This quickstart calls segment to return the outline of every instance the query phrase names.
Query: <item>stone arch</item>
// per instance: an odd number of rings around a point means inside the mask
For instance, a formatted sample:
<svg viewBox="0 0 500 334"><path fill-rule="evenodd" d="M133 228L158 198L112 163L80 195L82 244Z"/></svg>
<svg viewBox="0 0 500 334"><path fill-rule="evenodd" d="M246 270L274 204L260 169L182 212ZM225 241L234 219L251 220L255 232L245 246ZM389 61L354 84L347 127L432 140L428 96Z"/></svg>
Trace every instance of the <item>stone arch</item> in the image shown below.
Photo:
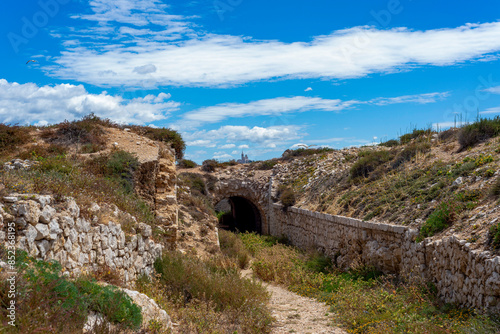
<svg viewBox="0 0 500 334"><path fill-rule="evenodd" d="M269 234L268 221L268 212L267 208L268 200L262 190L251 186L248 182L237 180L232 180L229 182L221 182L217 184L213 192L215 205L227 198L231 206L231 217L228 217L229 221L234 224L234 227L241 231L253 231L262 234Z"/></svg>

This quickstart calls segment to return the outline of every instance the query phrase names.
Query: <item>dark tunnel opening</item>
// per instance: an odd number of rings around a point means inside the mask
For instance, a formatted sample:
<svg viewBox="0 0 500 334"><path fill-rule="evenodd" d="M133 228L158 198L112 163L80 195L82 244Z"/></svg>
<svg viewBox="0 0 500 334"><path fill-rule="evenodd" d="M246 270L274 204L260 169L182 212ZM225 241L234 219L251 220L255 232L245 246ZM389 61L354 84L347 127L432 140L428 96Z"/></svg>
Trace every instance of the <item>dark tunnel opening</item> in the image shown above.
<svg viewBox="0 0 500 334"><path fill-rule="evenodd" d="M249 200L243 197L230 197L219 202L216 206L216 211L225 212L219 216L219 227L234 232L238 231L241 232L253 232L262 233L262 222L261 215L258 208Z"/></svg>

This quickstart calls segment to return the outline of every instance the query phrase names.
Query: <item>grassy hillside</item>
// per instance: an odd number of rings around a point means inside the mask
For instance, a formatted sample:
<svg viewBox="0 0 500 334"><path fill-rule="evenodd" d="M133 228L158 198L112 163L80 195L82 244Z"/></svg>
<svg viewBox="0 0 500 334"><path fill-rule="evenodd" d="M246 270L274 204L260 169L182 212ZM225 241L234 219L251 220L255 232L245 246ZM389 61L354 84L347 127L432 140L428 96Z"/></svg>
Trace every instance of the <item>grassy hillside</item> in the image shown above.
<svg viewBox="0 0 500 334"><path fill-rule="evenodd" d="M376 146L329 151L299 150L292 155L288 152L282 159L273 161L276 174L275 179L280 184L292 187L295 194L297 206L317 211L369 220L405 225L420 229L420 238L442 235L455 234L472 243L473 248L488 248L496 251L499 247L499 226L496 220L500 215L496 208L500 194L500 176L498 172L500 161L500 118L482 120L459 129L451 129L438 133L428 129L412 131L396 140L391 140ZM257 169L272 162L260 162L252 167Z"/></svg>

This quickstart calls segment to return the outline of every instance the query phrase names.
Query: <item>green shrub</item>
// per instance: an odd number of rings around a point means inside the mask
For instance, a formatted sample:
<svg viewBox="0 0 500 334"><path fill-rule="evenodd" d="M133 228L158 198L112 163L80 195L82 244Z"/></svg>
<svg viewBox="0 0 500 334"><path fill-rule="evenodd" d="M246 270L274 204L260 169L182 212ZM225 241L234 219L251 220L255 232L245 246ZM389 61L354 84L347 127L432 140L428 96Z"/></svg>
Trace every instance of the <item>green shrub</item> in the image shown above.
<svg viewBox="0 0 500 334"><path fill-rule="evenodd" d="M400 140L401 144L406 144L410 142L411 140L420 138L428 135L432 133L432 130L430 129L414 129L411 133L405 134L400 137Z"/></svg>
<svg viewBox="0 0 500 334"><path fill-rule="evenodd" d="M500 223L498 223L492 226L491 226L489 230L487 243L494 249L500 249Z"/></svg>
<svg viewBox="0 0 500 334"><path fill-rule="evenodd" d="M286 208L293 206L296 202L295 194L292 188L288 187L286 187L280 191L280 193L279 197L281 202L285 209Z"/></svg>
<svg viewBox="0 0 500 334"><path fill-rule="evenodd" d="M176 157L179 160L183 159L185 149L186 145L180 134L176 131L171 129L165 128L155 128L144 126L140 126L134 125L130 126L131 130L140 135L142 135L156 141L160 141L165 142L171 144L175 151Z"/></svg>
<svg viewBox="0 0 500 334"><path fill-rule="evenodd" d="M350 178L355 179L361 177L367 177L372 172L379 166L389 161L393 158L393 153L389 151L362 151L358 154L361 158L355 163L353 165L350 170Z"/></svg>
<svg viewBox="0 0 500 334"><path fill-rule="evenodd" d="M197 163L191 160L185 159L183 159L178 162L178 167L181 168L193 168L197 167Z"/></svg>
<svg viewBox="0 0 500 334"><path fill-rule="evenodd" d="M112 286L102 286L91 280L81 277L73 281L61 274L61 267L59 263L54 261L46 262L29 257L25 252L17 250L16 255L16 266L17 270L16 285L17 292L16 305L16 327L4 327L0 323L0 331L8 333L27 333L42 332L73 333L81 330L90 311L99 312L109 321L118 325L118 330L135 329L139 328L142 322L141 309L123 292ZM7 290L1 285L0 294L0 315L6 320L8 300Z"/></svg>
<svg viewBox="0 0 500 334"><path fill-rule="evenodd" d="M233 268L222 266L217 262L217 258L205 262L193 256L188 256L177 253L165 253L163 257L155 262L155 270L160 276L160 281L173 297L180 298L185 304L195 300L200 300L212 303L217 311L230 310L240 315L253 318L253 330L242 331L257 333L261 330L265 331L271 320L269 311L265 305L268 300L268 296L264 287L259 283L240 277L239 272Z"/></svg>
<svg viewBox="0 0 500 334"><path fill-rule="evenodd" d="M430 237L442 231L451 225L455 221L457 213L461 212L464 208L462 204L460 204L453 200L448 200L450 201L443 202L436 208L428 218L425 223L421 226L419 236L417 240L420 241L427 237Z"/></svg>
<svg viewBox="0 0 500 334"><path fill-rule="evenodd" d="M126 193L131 193L134 189L134 176L136 171L140 165L138 159L132 154L123 150L119 150L111 154L108 160L106 165L107 175L118 180L122 186Z"/></svg>
<svg viewBox="0 0 500 334"><path fill-rule="evenodd" d="M395 147L400 145L400 141L398 140L393 139L389 140L385 142L380 143L380 146L391 147Z"/></svg>
<svg viewBox="0 0 500 334"><path fill-rule="evenodd" d="M493 119L486 119L484 118L480 119L474 123L467 125L462 128L458 134L458 139L460 146L460 150L463 150L469 147L471 147L483 141L496 136L500 135L500 116L497 116Z"/></svg>
<svg viewBox="0 0 500 334"><path fill-rule="evenodd" d="M219 164L216 160L212 159L208 159L204 161L203 161L202 165L201 170L207 172L214 172L219 165Z"/></svg>
<svg viewBox="0 0 500 334"><path fill-rule="evenodd" d="M282 159L287 160L293 159L293 158L297 157L301 157L308 156L316 154L321 154L330 152L334 151L334 149L326 147L321 147L319 148L300 148L292 150L291 149L287 149L282 155Z"/></svg>
<svg viewBox="0 0 500 334"><path fill-rule="evenodd" d="M261 170L270 170L278 163L277 159L271 159L273 160L268 160L260 162L257 164L256 169Z"/></svg>
<svg viewBox="0 0 500 334"><path fill-rule="evenodd" d="M399 153L397 155L394 159L391 164L392 168L396 168L405 162L410 161L419 153L425 153L430 151L431 147L429 143L415 142L408 145Z"/></svg>
<svg viewBox="0 0 500 334"><path fill-rule="evenodd" d="M500 195L500 177L497 177L497 178L491 187L489 192L492 197L498 198Z"/></svg>

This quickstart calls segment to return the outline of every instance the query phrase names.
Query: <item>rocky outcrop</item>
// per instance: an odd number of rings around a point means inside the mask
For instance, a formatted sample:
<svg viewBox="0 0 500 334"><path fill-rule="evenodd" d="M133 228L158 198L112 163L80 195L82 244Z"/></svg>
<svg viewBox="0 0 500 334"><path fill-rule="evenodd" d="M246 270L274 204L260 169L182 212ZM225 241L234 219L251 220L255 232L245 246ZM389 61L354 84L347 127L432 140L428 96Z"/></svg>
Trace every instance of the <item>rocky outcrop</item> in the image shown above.
<svg viewBox="0 0 500 334"><path fill-rule="evenodd" d="M3 198L0 204L0 242L3 243L13 238L17 248L27 251L33 257L44 260L57 260L63 267L63 272L70 275L77 275L85 271L96 270L100 266L105 266L117 271L126 283L133 281L139 274L148 274L152 272L155 259L161 255L163 246L153 241L151 227L143 223L135 223L130 232L126 234L118 222L121 216L126 215L130 221L136 221L134 217L122 212L115 205L108 208L101 208L95 204L91 208L93 219L89 219L81 214L80 208L72 198L67 198L62 202L58 202L51 196L44 195L12 194ZM6 225L15 225L15 233L9 233ZM101 220L99 213L106 209L106 221Z"/></svg>

